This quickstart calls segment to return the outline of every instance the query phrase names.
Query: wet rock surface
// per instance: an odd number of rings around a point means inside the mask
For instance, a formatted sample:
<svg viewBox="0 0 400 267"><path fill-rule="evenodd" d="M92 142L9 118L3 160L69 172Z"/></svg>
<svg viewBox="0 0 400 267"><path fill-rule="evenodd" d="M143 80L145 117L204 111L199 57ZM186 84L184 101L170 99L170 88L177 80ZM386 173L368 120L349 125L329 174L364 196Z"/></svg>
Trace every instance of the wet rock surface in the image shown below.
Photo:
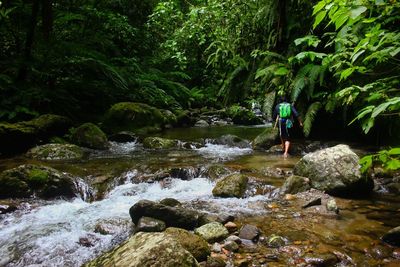
<svg viewBox="0 0 400 267"><path fill-rule="evenodd" d="M248 177L244 175L238 174L233 174L228 176L227 176L218 181L212 192L214 196L223 197L236 197L238 198L243 197L244 194L247 186L248 181Z"/></svg>
<svg viewBox="0 0 400 267"><path fill-rule="evenodd" d="M220 223L216 222L212 222L195 229L194 233L200 236L208 242L211 243L222 240L228 236L228 230Z"/></svg>
<svg viewBox="0 0 400 267"><path fill-rule="evenodd" d="M71 141L75 144L84 147L103 150L108 148L109 146L107 137L103 131L93 123L86 123L73 130L71 137Z"/></svg>
<svg viewBox="0 0 400 267"><path fill-rule="evenodd" d="M84 155L84 151L78 146L71 144L48 144L44 145L38 146L29 150L26 155L31 158L41 160L77 160L82 159Z"/></svg>

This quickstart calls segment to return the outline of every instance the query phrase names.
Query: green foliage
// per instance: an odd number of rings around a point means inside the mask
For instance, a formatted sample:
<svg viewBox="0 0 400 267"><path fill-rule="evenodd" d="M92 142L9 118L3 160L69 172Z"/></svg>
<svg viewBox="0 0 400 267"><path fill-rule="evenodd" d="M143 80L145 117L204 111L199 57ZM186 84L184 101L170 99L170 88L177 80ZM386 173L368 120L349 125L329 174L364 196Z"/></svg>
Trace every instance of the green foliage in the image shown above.
<svg viewBox="0 0 400 267"><path fill-rule="evenodd" d="M382 165L385 169L392 171L399 170L400 168L400 147L396 147L398 148L393 148L389 150L382 150L375 154L364 156L360 161L361 167L362 165L361 171L364 173L374 166L374 164L378 164Z"/></svg>

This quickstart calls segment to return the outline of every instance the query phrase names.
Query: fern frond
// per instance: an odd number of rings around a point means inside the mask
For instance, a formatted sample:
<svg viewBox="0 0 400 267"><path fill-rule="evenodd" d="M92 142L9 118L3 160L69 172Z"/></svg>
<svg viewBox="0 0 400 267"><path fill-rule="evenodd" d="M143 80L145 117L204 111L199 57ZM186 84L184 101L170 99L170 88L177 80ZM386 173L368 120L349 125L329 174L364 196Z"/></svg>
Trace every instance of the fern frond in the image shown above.
<svg viewBox="0 0 400 267"><path fill-rule="evenodd" d="M322 106L323 105L319 102L313 102L309 107L305 115L305 117L303 125L303 132L306 137L308 137L311 131L312 126L318 111L319 111Z"/></svg>

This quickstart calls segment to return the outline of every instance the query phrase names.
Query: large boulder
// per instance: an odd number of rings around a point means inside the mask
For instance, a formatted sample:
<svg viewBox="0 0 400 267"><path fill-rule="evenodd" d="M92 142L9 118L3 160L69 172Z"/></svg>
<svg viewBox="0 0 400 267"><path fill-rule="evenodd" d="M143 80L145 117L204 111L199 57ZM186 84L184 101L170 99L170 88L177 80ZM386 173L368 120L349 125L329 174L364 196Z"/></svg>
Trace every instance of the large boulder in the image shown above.
<svg viewBox="0 0 400 267"><path fill-rule="evenodd" d="M166 118L162 111L156 108L142 103L126 102L122 102L114 105L108 110L105 116L104 123L104 128L107 132L114 133L122 131L131 131L136 133L140 132L141 129L149 127L156 129L159 129L169 122L169 116Z"/></svg>
<svg viewBox="0 0 400 267"><path fill-rule="evenodd" d="M244 194L247 186L248 181L248 177L244 175L238 174L233 174L223 178L218 181L212 192L214 196L223 197L235 197L239 198L243 197Z"/></svg>
<svg viewBox="0 0 400 267"><path fill-rule="evenodd" d="M306 155L294 166L294 174L299 176L308 177L310 180L311 187L332 194L345 194L349 193L358 194L364 194L370 192L373 188L373 182L370 178L362 176L360 171L359 158L347 145L338 145L333 147L324 149Z"/></svg>
<svg viewBox="0 0 400 267"><path fill-rule="evenodd" d="M44 145L38 146L31 149L27 152L27 156L34 159L45 160L78 160L82 158L84 154L82 148L72 144L48 144Z"/></svg>
<svg viewBox="0 0 400 267"><path fill-rule="evenodd" d="M98 258L84 265L85 267L96 266L132 267L192 267L199 266L195 258L175 240L165 233L146 233L140 232L131 237L131 238L114 249Z"/></svg>
<svg viewBox="0 0 400 267"><path fill-rule="evenodd" d="M33 165L21 165L19 167L7 170L0 174L0 198L7 198L30 197L33 195L46 199L60 196L67 197L75 197L78 191L74 181L74 178L49 167Z"/></svg>
<svg viewBox="0 0 400 267"><path fill-rule="evenodd" d="M150 217L161 220L165 222L167 227L177 227L191 230L203 224L206 220L205 215L194 210L186 209L182 207L178 206L173 207L147 200L141 200L131 207L129 211L133 223L137 224L140 218L144 216Z"/></svg>
<svg viewBox="0 0 400 267"><path fill-rule="evenodd" d="M0 154L9 155L22 152L39 143L48 141L51 137L64 135L73 123L68 118L58 115L46 114L30 121L26 121L12 124L10 123L0 123Z"/></svg>
<svg viewBox="0 0 400 267"><path fill-rule="evenodd" d="M109 146L108 142L107 137L103 131L93 123L85 123L73 130L71 137L71 141L77 145L89 148L103 150L108 148Z"/></svg>
<svg viewBox="0 0 400 267"><path fill-rule="evenodd" d="M172 227L166 229L165 233L169 235L178 242L195 257L198 262L203 261L207 259L211 252L207 242L203 238L184 229Z"/></svg>
<svg viewBox="0 0 400 267"><path fill-rule="evenodd" d="M279 136L279 132L277 128L275 128L269 127L271 128L267 128L253 140L252 145L253 149L268 149L272 146L277 142Z"/></svg>
<svg viewBox="0 0 400 267"><path fill-rule="evenodd" d="M228 230L220 223L216 222L210 222L200 227L195 229L194 233L198 235L207 241L207 242L212 243L220 241L226 238L229 234Z"/></svg>
<svg viewBox="0 0 400 267"><path fill-rule="evenodd" d="M145 148L156 149L165 149L172 148L177 146L177 142L178 141L169 139L157 137L148 137L143 140L143 145Z"/></svg>

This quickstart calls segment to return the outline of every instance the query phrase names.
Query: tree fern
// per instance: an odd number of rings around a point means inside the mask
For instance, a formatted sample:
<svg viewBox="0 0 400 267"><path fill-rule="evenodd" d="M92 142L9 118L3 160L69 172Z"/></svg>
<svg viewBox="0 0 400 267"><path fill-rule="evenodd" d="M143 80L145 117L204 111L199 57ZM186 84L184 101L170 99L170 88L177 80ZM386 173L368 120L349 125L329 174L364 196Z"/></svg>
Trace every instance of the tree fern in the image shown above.
<svg viewBox="0 0 400 267"><path fill-rule="evenodd" d="M322 106L323 105L319 102L313 102L309 107L305 115L305 117L303 125L303 131L305 136L308 137L311 131L312 126L318 111L319 111Z"/></svg>

